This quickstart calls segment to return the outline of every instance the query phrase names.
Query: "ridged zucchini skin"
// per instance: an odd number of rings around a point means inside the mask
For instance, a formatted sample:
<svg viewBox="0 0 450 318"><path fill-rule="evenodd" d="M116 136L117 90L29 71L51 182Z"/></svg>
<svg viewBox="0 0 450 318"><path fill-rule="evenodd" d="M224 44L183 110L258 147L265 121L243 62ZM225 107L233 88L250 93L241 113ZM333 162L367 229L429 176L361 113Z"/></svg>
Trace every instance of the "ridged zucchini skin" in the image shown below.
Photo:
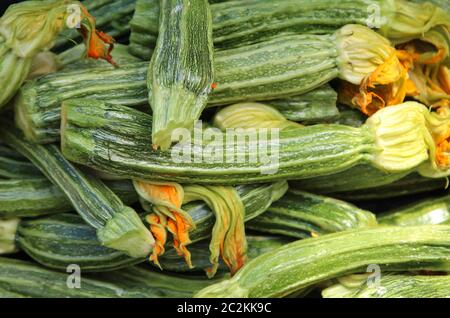
<svg viewBox="0 0 450 318"><path fill-rule="evenodd" d="M266 211L272 203L278 200L285 194L288 189L287 184L284 180L279 182L260 184L253 184L236 186L236 190L240 197L245 209L244 221L248 221L260 215ZM189 237L192 242L197 242L211 236L212 230L215 223L215 218L214 214L208 206L202 202L192 202L181 206L191 216L196 228L189 232ZM153 212L151 205L145 201L141 200L141 204L146 211L150 213Z"/></svg>
<svg viewBox="0 0 450 318"><path fill-rule="evenodd" d="M64 270L71 264L77 264L83 272L108 271L130 266L145 261L145 258L132 258L121 252L102 246L97 238L95 229L87 224L76 214L71 214L63 213L42 218L26 220L21 220L18 227L16 235L16 243L19 249L24 251L35 260L46 267L55 269Z"/></svg>
<svg viewBox="0 0 450 318"><path fill-rule="evenodd" d="M53 184L47 179L41 175L41 177L30 179L22 179L0 180L0 217L6 218L15 217L33 217L42 215L59 213L64 212L69 212L73 210L73 206L59 187ZM132 204L138 201L138 197L130 181L125 180L121 181L105 181L105 184L126 204Z"/></svg>
<svg viewBox="0 0 450 318"><path fill-rule="evenodd" d="M152 235L145 227L136 212L131 208L125 205L102 181L95 177L82 172L64 158L58 147L51 145L44 146L32 144L24 140L19 131L6 122L1 121L0 136L10 147L15 149L25 156L52 182L64 193L74 208L86 222L96 229L99 240L106 246L121 250L133 257L143 257L148 255L153 247L154 241Z"/></svg>
<svg viewBox="0 0 450 318"><path fill-rule="evenodd" d="M375 227L377 223L375 215L370 212L360 209L351 204L338 200L297 190L290 189L283 197L275 202L268 208L266 212L246 223L246 228L258 231L263 233L278 234L299 239L309 237L353 229Z"/></svg>
<svg viewBox="0 0 450 318"><path fill-rule="evenodd" d="M412 171L407 171L399 173L388 173L375 168L367 164L360 164L338 173L299 180L291 181L290 183L290 187L296 189L303 190L315 193L328 194L338 191L350 191L366 189L370 189L379 186L390 184L407 176Z"/></svg>
<svg viewBox="0 0 450 318"><path fill-rule="evenodd" d="M6 146L0 145L0 178L12 178L10 179L18 178L38 178L42 175L40 171L32 164L25 158L17 153L17 152Z"/></svg>
<svg viewBox="0 0 450 318"><path fill-rule="evenodd" d="M380 224L394 226L411 226L433 224L450 224L450 195L447 190L447 194L441 197L424 199L418 202L412 203L406 206L397 208L393 210L382 213L377 216Z"/></svg>
<svg viewBox="0 0 450 318"><path fill-rule="evenodd" d="M379 285L372 284L371 286L368 286L367 279L362 279L358 277L345 277L336 284L327 288L322 291L323 298L450 298L450 275L418 275L402 273L387 273L381 275Z"/></svg>
<svg viewBox="0 0 450 318"><path fill-rule="evenodd" d="M19 91L14 102L16 124L23 132L27 140L37 143L48 143L58 141L60 134L60 120L61 102L68 99L81 98L91 98L140 109L148 108L148 91L146 82L148 62L133 62L121 65L118 70L107 65L93 67L85 65L72 70L68 69L27 82ZM322 86L308 93L297 96L282 97L282 99L274 100L272 105L292 120L308 122L322 121L328 121L336 112L334 104L336 93L328 86ZM218 103L213 92L210 98L208 108ZM237 92L233 100L245 100L244 96L240 99ZM85 64L99 63L86 61ZM215 74L216 74L222 70L218 69ZM230 74L229 80L233 79Z"/></svg>
<svg viewBox="0 0 450 318"><path fill-rule="evenodd" d="M295 96L287 97L283 99L267 101L267 104L275 107L283 116L292 121L301 122L305 124L312 124L326 122L330 122L339 118L340 116L340 112L336 106L337 94L328 83L318 88L304 94Z"/></svg>
<svg viewBox="0 0 450 318"><path fill-rule="evenodd" d="M190 298L194 292L212 283L210 281L197 279L185 276L177 276L158 273L144 268L134 267L108 273L97 273L93 276L83 275L81 279L81 288L68 288L68 282L72 282L69 276L72 273L63 273L43 268L34 263L7 258L0 258L0 297L64 298L149 298L176 297Z"/></svg>
<svg viewBox="0 0 450 318"><path fill-rule="evenodd" d="M152 142L164 150L168 149L171 145L173 129L182 128L192 130L206 105L208 96L212 89L214 75L213 70L213 53L211 12L207 0L160 0L159 33L157 43L149 67L147 79L147 85L150 91L149 100L154 118L152 130Z"/></svg>
<svg viewBox="0 0 450 318"><path fill-rule="evenodd" d="M440 192L444 192L447 185L447 180L444 178L432 179L423 177L416 173L412 173L401 179L388 184L377 187L362 189L356 191L336 192L328 193L332 196L343 200L354 201L358 201L375 200L391 198L436 191Z"/></svg>
<svg viewBox="0 0 450 318"><path fill-rule="evenodd" d="M161 266L165 271L178 272L195 272L202 271L211 266L210 259L209 242L205 241L202 241L189 246L189 250L191 254L194 268L189 268L183 258L178 255L174 249L167 251L159 260ZM248 245L247 256L249 260L254 258L262 254L273 250L291 242L292 240L283 237L271 236L261 236L247 235L246 239ZM228 269L221 260L219 266L219 271L227 272Z"/></svg>
<svg viewBox="0 0 450 318"><path fill-rule="evenodd" d="M324 235L317 238L311 238L297 241L286 245L271 252L265 253L249 262L232 278L208 287L198 293L194 297L213 297L217 298L232 297L248 297L252 298L281 297L301 291L311 286L343 275L365 271L367 266L371 264L378 264L382 270L397 271L412 271L417 270L450 271L450 226L436 225L411 227L379 227L371 229L359 229Z"/></svg>

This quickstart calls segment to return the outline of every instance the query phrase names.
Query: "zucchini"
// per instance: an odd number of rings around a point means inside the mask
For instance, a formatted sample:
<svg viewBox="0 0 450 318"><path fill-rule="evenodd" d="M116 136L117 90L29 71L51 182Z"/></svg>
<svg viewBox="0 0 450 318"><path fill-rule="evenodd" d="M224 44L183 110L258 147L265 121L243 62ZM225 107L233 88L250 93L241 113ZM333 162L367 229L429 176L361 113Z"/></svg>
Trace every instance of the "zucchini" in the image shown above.
<svg viewBox="0 0 450 318"><path fill-rule="evenodd" d="M339 113L339 114L338 118L334 121L331 123L346 125L354 127L358 127L362 126L367 119L367 116L358 110L356 109L350 108L347 106L338 104L337 106Z"/></svg>
<svg viewBox="0 0 450 318"><path fill-rule="evenodd" d="M8 147L0 145L0 178L12 178L10 179L18 178L37 178L42 176L41 172L32 164L23 157L18 155L15 151Z"/></svg>
<svg viewBox="0 0 450 318"><path fill-rule="evenodd" d="M402 43L416 38L420 38L422 34L439 25L449 26L448 16L443 10L429 4L415 4L406 0L318 0L314 1L302 0L249 0L247 1L228 1L211 5L213 25L213 37L215 46L225 48L242 45L244 43L253 43L278 35L288 33L302 33L319 34L330 33L347 24L353 24L370 25L395 43ZM132 21L136 30L139 26L139 31L154 34L157 30L158 21L157 16L158 2L154 0L139 0L141 7L135 14ZM379 16L374 16L377 12ZM381 20L382 16L385 21Z"/></svg>
<svg viewBox="0 0 450 318"><path fill-rule="evenodd" d="M6 219L4 220L0 219L0 255L12 253L17 252L17 247L15 243L15 237L19 223L19 219Z"/></svg>
<svg viewBox="0 0 450 318"><path fill-rule="evenodd" d="M446 113L430 113L425 106L412 102L385 108L375 114L360 128L337 125L317 125L281 130L277 139L279 143L277 158L264 158L264 163L257 147L258 141L251 140L247 143L242 137L230 145L225 144L226 151L219 147L213 158L209 157L202 147L196 144L194 154L189 144L183 143L172 148L169 153L152 149L148 142L151 137L151 116L126 107L90 100L73 100L64 102L62 108L62 150L65 157L72 161L109 173L131 179L202 184L220 184L224 185L263 182L285 179L301 179L332 174L348 169L358 164L367 164L384 171L402 173L417 169L428 176L446 175L449 169L444 165L440 168L436 168L435 158L429 158L428 149L435 146L428 143L434 130L447 125ZM237 162L218 156L230 155L230 147L240 147L247 158L257 158L256 162ZM402 149L410 149L406 158ZM204 160L193 160L200 154ZM267 166L267 160L274 160Z"/></svg>
<svg viewBox="0 0 450 318"><path fill-rule="evenodd" d="M375 215L367 211L362 210L351 204L338 200L305 192L297 190L290 189L282 198L272 204L265 213L260 215L246 224L246 228L264 233L277 234L300 239L303 238L359 228L375 227L377 223Z"/></svg>
<svg viewBox="0 0 450 318"><path fill-rule="evenodd" d="M358 201L375 200L399 197L404 196L435 191L442 192L446 189L448 182L446 178L437 178L435 179L425 178L416 173L411 173L403 178L386 185L364 189L359 189L356 191L341 191L329 193L329 195L348 201Z"/></svg>
<svg viewBox="0 0 450 318"><path fill-rule="evenodd" d="M42 146L31 144L25 141L18 130L12 127L8 123L3 121L0 130L0 137L9 145L24 155L39 168L48 179L58 186L72 204L74 208L87 223L96 228L99 239L105 246L123 251L131 256L140 257L148 256L154 243L152 235L145 227L137 214L132 208L125 206L121 200L100 180L92 176L83 173L66 160L55 145Z"/></svg>
<svg viewBox="0 0 450 318"><path fill-rule="evenodd" d="M192 264L195 266L191 269L182 258L178 255L174 249L168 251L160 257L159 262L162 269L166 271L177 272L193 272L200 271L211 266L210 260L209 243L210 242L202 241L188 246L192 256ZM271 236L261 236L247 235L247 240L248 246L247 255L249 260L257 257L262 254L283 246L291 241L290 239L281 237ZM218 270L224 272L228 270L224 263L220 262Z"/></svg>
<svg viewBox="0 0 450 318"><path fill-rule="evenodd" d="M407 226L423 225L430 224L450 224L450 194L445 194L447 195L435 198L428 198L424 200L410 204L404 207L396 208L394 210L382 213L378 215L379 222L384 225Z"/></svg>
<svg viewBox="0 0 450 318"><path fill-rule="evenodd" d="M418 275L403 273L385 273L380 278L379 285L373 284L371 285L367 284L367 275L354 275L339 279L339 282L323 290L321 295L325 298L450 298L450 275Z"/></svg>
<svg viewBox="0 0 450 318"><path fill-rule="evenodd" d="M71 5L77 5L80 9L81 26L78 30L84 35L88 44L87 56L110 59L104 44L110 40L105 36L100 37L95 28L95 22L84 7L77 1L44 0L46 1L30 1L22 2L11 5L0 19L0 84L3 88L0 92L0 109L4 107L16 93L29 74L34 57L41 52L46 51L51 47L58 34L67 26L60 21L68 21L71 13L67 8Z"/></svg>
<svg viewBox="0 0 450 318"><path fill-rule="evenodd" d="M208 286L211 282L190 277L161 274L138 267L133 267L109 273L98 273L94 276L82 275L80 288L68 288L69 274L48 270L33 263L7 258L0 258L0 293L0 297L8 297L20 295L21 297L54 298L131 298L192 297L192 294L203 287Z"/></svg>
<svg viewBox="0 0 450 318"><path fill-rule="evenodd" d="M324 235L317 238L311 238L297 241L259 256L251 261L232 278L210 286L197 293L195 297L215 297L219 298L230 297L238 298L245 297L255 298L274 297L281 297L302 291L309 287L343 275L365 271L367 266L371 264L378 264L383 269L391 271L412 271L417 270L450 271L450 226L436 225L411 227L382 227L370 229L359 229Z"/></svg>
<svg viewBox="0 0 450 318"><path fill-rule="evenodd" d="M22 179L0 180L0 217L4 218L17 217L31 217L48 214L67 212L74 210L72 204L58 186L54 185L47 179L42 176L38 178L28 179ZM104 183L126 204L132 204L137 202L138 198L131 181L108 181Z"/></svg>
<svg viewBox="0 0 450 318"><path fill-rule="evenodd" d="M149 66L147 85L150 92L149 99L154 119L152 129L152 143L165 151L170 147L172 140L173 131L178 128L184 128L192 130L206 105L208 96L212 89L213 79L213 58L212 25L210 8L207 0L160 0L160 17L159 34L155 50Z"/></svg>
<svg viewBox="0 0 450 318"><path fill-rule="evenodd" d="M364 78L384 65L386 56L395 53L395 49L391 47L387 40L367 28L361 26L349 25L337 31L332 35L296 35L280 37L267 41L239 48L217 52L214 57L214 80L217 85L208 98L209 106L224 105L241 101L256 101L285 99L289 97L306 93L320 87L335 77L339 77L359 85ZM147 104L147 87L146 82L148 65L144 63L126 65L114 71L107 67L92 68L52 74L28 83L21 88L15 101L16 124L24 133L28 140L41 143L56 141L59 135L60 105L63 100L88 97L111 103L132 106ZM395 58L388 71L394 75L389 79L382 79L396 87L397 83L403 73L403 68ZM369 44L379 47L379 52L360 55L358 49ZM390 88L383 90L384 86L376 86L374 89L381 97L390 92ZM352 54L359 54L359 59L355 60ZM148 91L149 96L157 96ZM395 83L390 82L395 77ZM286 108L281 103L280 108Z"/></svg>

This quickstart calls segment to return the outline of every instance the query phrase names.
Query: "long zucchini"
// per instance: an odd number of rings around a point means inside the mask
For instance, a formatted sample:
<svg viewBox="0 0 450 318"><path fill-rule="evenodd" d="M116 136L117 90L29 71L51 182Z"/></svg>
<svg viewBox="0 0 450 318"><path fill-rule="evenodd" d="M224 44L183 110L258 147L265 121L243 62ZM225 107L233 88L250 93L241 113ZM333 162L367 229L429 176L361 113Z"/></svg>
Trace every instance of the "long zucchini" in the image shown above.
<svg viewBox="0 0 450 318"><path fill-rule="evenodd" d="M209 285L211 281L196 279L191 277L170 275L158 273L139 267L134 267L108 273L98 273L94 276L82 275L79 288L70 288L67 282L72 282L69 274L48 270L33 263L7 258L0 258L0 297L8 297L20 295L21 297L54 298L145 298L178 297L189 298L198 290Z"/></svg>
<svg viewBox="0 0 450 318"><path fill-rule="evenodd" d="M87 100L75 100L63 103L62 118L62 151L67 159L103 171L128 178L152 181L163 180L174 182L204 184L234 184L270 181L282 179L301 179L330 174L348 169L360 163L367 164L384 171L400 173L417 169L429 175L446 175L449 169L444 164L438 168L435 159L429 157L428 149L436 146L428 143L435 129L448 125L445 113L438 114L430 113L425 106L412 102L386 108L378 112L367 120L366 124L359 128L337 125L316 125L279 131L277 150L272 148L269 153L278 155L262 159L257 140L238 140L229 145L220 145L211 158L211 146L207 151L200 145L191 146L185 143L173 147L169 153L152 149L148 142L151 137L151 116L129 108ZM246 158L255 158L256 162L231 160L226 158L235 147L239 147ZM402 149L409 149L407 155Z"/></svg>
<svg viewBox="0 0 450 318"><path fill-rule="evenodd" d="M450 194L441 197L424 199L423 201L413 203L403 207L395 208L394 210L382 213L377 216L380 224L384 225L407 226L411 226L431 224L450 224Z"/></svg>
<svg viewBox="0 0 450 318"><path fill-rule="evenodd" d="M78 31L83 34L88 46L87 55L110 60L104 44L110 44L110 39L106 36L100 35L95 28L95 21L78 1L44 0L46 1L30 1L22 2L11 5L0 19L0 84L2 88L0 92L0 108L4 107L16 93L29 74L33 59L38 53L49 50L57 36L67 25L60 21L68 21L71 13L67 8L71 6L77 6L80 10L80 27Z"/></svg>
<svg viewBox="0 0 450 318"><path fill-rule="evenodd" d="M301 33L320 34L329 33L347 24L355 23L365 25L370 25L394 42L399 43L422 37L421 35L437 25L443 25L448 26L448 16L443 10L429 4L415 4L406 0L397 0L393 1L385 0L318 0L314 1L302 0L252 0L248 1L228 1L211 5L214 43L216 47L222 47L239 46L243 43L253 43L272 36L287 33ZM137 9L132 21L135 30L152 34L157 32L158 21L157 17L158 11L158 2L153 0L139 0L141 7Z"/></svg>
<svg viewBox="0 0 450 318"><path fill-rule="evenodd" d="M18 153L8 147L0 145L0 177L5 178L12 178L10 179L19 178L37 178L42 175L40 171L24 157L18 155Z"/></svg>
<svg viewBox="0 0 450 318"><path fill-rule="evenodd" d="M47 179L42 176L41 177L30 179L22 179L0 180L0 217L6 218L13 217L32 217L41 215L73 211L72 204L58 186L54 185ZM132 204L137 202L138 198L131 181L105 181L106 185L126 204Z"/></svg>
<svg viewBox="0 0 450 318"><path fill-rule="evenodd" d="M446 178L439 178L435 179L425 178L416 173L411 173L405 177L391 183L377 187L373 187L365 189L360 189L348 191L340 191L329 193L331 196L350 201L356 201L377 200L398 197L422 193L433 192L442 192L446 189L448 182ZM339 187L334 188L339 190Z"/></svg>
<svg viewBox="0 0 450 318"><path fill-rule="evenodd" d="M258 231L263 233L280 234L288 237L303 238L359 228L375 227L377 223L375 215L367 211L362 210L351 204L342 201L297 190L290 189L282 198L272 204L265 213L260 215L246 224L246 228Z"/></svg>
<svg viewBox="0 0 450 318"><path fill-rule="evenodd" d="M206 105L208 96L212 89L213 79L213 58L212 25L210 8L207 0L161 0L159 34L156 47L149 66L147 84L150 92L149 99L153 114L152 139L153 144L166 151L170 146L173 138L172 134L174 129L181 128L192 130Z"/></svg>
<svg viewBox="0 0 450 318"><path fill-rule="evenodd" d="M378 284L368 284L367 275L354 275L347 277L341 278L338 283L327 288L322 291L323 298L450 298L450 275L419 275L399 273L382 273Z"/></svg>
<svg viewBox="0 0 450 318"><path fill-rule="evenodd" d="M209 106L225 105L235 102L273 100L304 94L318 88L337 76L357 85L365 78L372 73L378 74L379 68L388 68L385 72L393 75L388 78L376 76L371 82L371 92L382 97L402 90L397 86L402 84L406 72L395 55L388 65L383 64L396 52L385 39L369 29L361 26L349 25L339 30L333 35L295 35L280 37L260 43L239 48L217 52L214 57L214 80L216 87L209 96L208 101ZM143 63L124 66L117 70L104 67L53 74L30 82L21 88L15 102L16 125L21 128L28 140L35 142L49 142L57 140L59 133L60 103L68 99L90 97L106 102L128 106L147 104L147 64ZM377 51L373 52L369 50L372 45L377 47ZM275 105L284 108L283 104L275 101ZM370 105L359 105L370 110ZM365 51L366 55L361 55L358 50ZM154 96L153 92L148 92L149 96ZM380 80L384 85L377 85ZM356 53L359 59L353 58Z"/></svg>
<svg viewBox="0 0 450 318"><path fill-rule="evenodd" d="M98 238L105 246L123 251L134 257L143 257L149 254L154 243L152 235L145 227L137 214L132 208L125 206L121 200L100 180L90 175L85 174L68 162L55 145L42 146L31 144L25 141L18 130L10 126L7 122L3 121L0 131L0 137L10 146L24 155L39 168L47 178L60 188L70 201L74 208L87 223L97 229Z"/></svg>
<svg viewBox="0 0 450 318"><path fill-rule="evenodd" d="M371 229L360 229L324 235L317 238L311 238L298 241L288 244L283 247L264 254L252 260L232 278L208 287L196 294L196 297L249 297L253 298L276 297L281 297L299 292L313 285L347 274L362 272L366 270L367 265L376 264L391 271L410 271L419 270L442 271L450 271L450 227L441 225L411 227L382 227Z"/></svg>

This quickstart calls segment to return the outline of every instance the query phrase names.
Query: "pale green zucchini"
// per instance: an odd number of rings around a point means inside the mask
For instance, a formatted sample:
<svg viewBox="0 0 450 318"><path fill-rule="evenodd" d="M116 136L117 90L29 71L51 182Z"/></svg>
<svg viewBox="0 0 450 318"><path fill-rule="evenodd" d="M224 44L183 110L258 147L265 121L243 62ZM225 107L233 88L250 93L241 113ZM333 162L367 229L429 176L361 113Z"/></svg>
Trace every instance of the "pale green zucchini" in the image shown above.
<svg viewBox="0 0 450 318"><path fill-rule="evenodd" d="M27 157L51 181L60 188L75 209L85 221L96 229L99 240L106 246L120 250L132 256L143 257L149 254L154 242L152 235L145 227L137 214L132 208L125 206L121 200L100 180L92 176L83 173L64 158L58 148L54 145L43 146L31 144L24 140L19 131L11 126L8 122L2 121L0 132L0 136L8 145Z"/></svg>
<svg viewBox="0 0 450 318"><path fill-rule="evenodd" d="M446 189L448 183L447 179L443 178L432 179L423 177L416 173L411 173L405 177L391 183L376 187L367 188L344 191L331 192L329 195L345 200L352 201L358 201L375 200L399 197L404 196L422 193L433 192L433 191L442 192ZM335 188L339 190L339 187Z"/></svg>
<svg viewBox="0 0 450 318"><path fill-rule="evenodd" d="M209 242L205 241L202 241L189 246L190 253L191 252L193 268L189 268L183 258L178 255L174 249L168 251L158 260L163 270L174 272L192 272L201 271L211 266L210 259ZM249 260L257 257L262 254L273 250L291 242L292 240L283 237L269 236L261 236L247 235L247 241L248 245L247 256ZM228 268L220 261L219 271L228 271Z"/></svg>
<svg viewBox="0 0 450 318"><path fill-rule="evenodd" d="M446 194L445 196L434 198L428 198L421 201L413 203L403 207L396 208L390 211L379 214L377 217L381 225L410 226L433 224L450 224L450 194Z"/></svg>
<svg viewBox="0 0 450 318"><path fill-rule="evenodd" d="M305 0L247 0L245 1L229 1L211 5L213 24L213 39L216 47L225 47L240 46L246 43L253 43L282 34L302 33L319 34L330 33L344 25L357 23L377 28L380 33L397 43L402 43L421 36L425 32L437 25L448 25L448 17L445 12L435 7L424 4L415 4L406 0L317 0L313 1ZM154 0L139 0L141 8L137 9L132 21L134 28L142 32L155 34L158 25L157 14L157 8L158 2ZM446 0L433 0L441 2Z"/></svg>
<svg viewBox="0 0 450 318"><path fill-rule="evenodd" d="M210 8L207 0L160 0L160 19L158 40L148 69L147 84L149 91L149 99L154 119L152 129L152 143L164 150L168 149L173 141L179 141L171 135L175 129L182 128L193 130L195 123L199 118L206 105L208 96L212 89L213 79L213 58L212 25Z"/></svg>
<svg viewBox="0 0 450 318"><path fill-rule="evenodd" d="M376 216L369 212L358 208L351 204L338 200L297 190L290 189L282 198L272 204L267 211L247 223L246 228L264 233L279 234L289 237L299 238L304 238L353 229L373 227L377 225Z"/></svg>
<svg viewBox="0 0 450 318"><path fill-rule="evenodd" d="M354 275L339 279L338 283L327 288L322 291L323 298L450 298L450 275L418 275L402 273L383 273L380 278L379 282L370 284L368 282L367 275Z"/></svg>
<svg viewBox="0 0 450 318"><path fill-rule="evenodd" d="M255 258L244 267L232 278L210 286L196 294L196 297L215 297L219 298L230 297L240 298L245 297L253 298L276 297L283 297L303 290L313 285L344 275L366 271L366 267L371 264L378 264L382 270L397 271L412 271L417 270L450 271L450 226L437 225L410 227L382 227L370 229L359 229L324 235L317 238L312 238L301 240L291 243Z"/></svg>
<svg viewBox="0 0 450 318"><path fill-rule="evenodd" d="M359 164L366 164L381 170L399 174L408 173L413 169L425 170L434 165L435 159L429 158L427 141L430 136L423 124L438 115L429 112L425 106L412 102L385 108L377 112L360 128L337 125L317 125L281 130L278 137L279 147L271 150L273 155L277 150L279 155L275 158L265 158L264 163L257 146L258 140L245 141L241 138L230 145L221 145L213 158L201 145L194 145L194 152L188 143L175 146L169 153L152 149L148 142L151 135L151 116L126 107L88 100L71 100L63 103L62 118L62 150L65 157L72 161L122 177L152 181L163 180L182 183L211 184L237 184L270 181L285 179L302 179L327 175L348 169ZM231 160L223 157L225 153L230 156L231 147L240 147L247 158L256 158L256 162ZM399 150L408 147L411 156L406 158ZM441 122L446 125L447 118L436 119L434 123ZM444 167L435 173L446 174L448 170ZM390 145L385 150L378 147L382 145ZM395 153L402 158L400 165ZM194 160L200 153L202 160ZM267 160L272 160L267 166Z"/></svg>
<svg viewBox="0 0 450 318"><path fill-rule="evenodd" d="M369 29L358 25L350 25L336 31L334 35L294 35L276 38L263 42L238 48L216 52L214 59L214 81L216 86L208 98L209 107L243 101L259 101L284 99L309 92L321 86L334 78L339 77L358 85L367 76L383 63L386 57L395 53L388 41ZM44 143L57 140L59 135L60 103L68 99L88 97L111 103L132 106L147 104L147 94L154 96L153 92L147 92L146 78L147 66L144 62L131 65L124 65L116 70L104 67L52 74L28 83L21 88L15 102L16 125L23 131L27 139L34 142ZM379 47L377 52L364 55L354 51L369 44ZM394 62L392 73L398 72L397 66ZM359 54L358 62L352 58L353 54ZM316 91L312 95L318 98ZM284 107L282 102L279 107Z"/></svg>
<svg viewBox="0 0 450 318"><path fill-rule="evenodd" d="M72 204L60 188L41 175L40 177L29 179L22 179L0 180L0 217L6 218L13 217L32 217L42 215L73 211ZM132 204L138 201L138 197L131 182L126 180L122 181L106 181L105 184L126 204Z"/></svg>
<svg viewBox="0 0 450 318"><path fill-rule="evenodd" d="M43 268L33 263L7 258L0 258L0 297L16 297L16 295L23 297L48 298L145 298L178 297L189 298L198 290L209 285L211 281L184 276L179 276L163 274L137 267L102 274L98 273L94 276L82 274L80 288L69 288L68 283L76 284L76 280L69 276L74 272L64 273L58 272Z"/></svg>

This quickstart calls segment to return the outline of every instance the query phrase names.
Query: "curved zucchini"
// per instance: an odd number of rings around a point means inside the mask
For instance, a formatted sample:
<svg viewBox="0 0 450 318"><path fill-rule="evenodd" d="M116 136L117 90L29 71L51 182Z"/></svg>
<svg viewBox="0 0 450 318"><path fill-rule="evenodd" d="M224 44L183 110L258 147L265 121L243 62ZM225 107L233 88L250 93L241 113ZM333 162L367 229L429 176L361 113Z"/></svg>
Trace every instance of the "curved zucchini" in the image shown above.
<svg viewBox="0 0 450 318"><path fill-rule="evenodd" d="M67 283L74 283L69 275L73 272L63 273L43 268L33 263L7 258L0 258L0 297L12 297L61 298L159 298L163 297L186 298L192 297L193 293L204 287L210 285L211 281L191 277L162 274L139 267L133 267L109 273L98 273L94 276L83 275L80 288L69 288Z"/></svg>
<svg viewBox="0 0 450 318"><path fill-rule="evenodd" d="M323 298L450 298L450 275L430 275L430 276L401 273L389 273L381 275L379 284L368 285L366 275L355 275L339 279L338 283L327 288L322 291Z"/></svg>
<svg viewBox="0 0 450 318"><path fill-rule="evenodd" d="M367 211L362 210L351 204L342 201L297 190L290 189L283 197L272 204L265 213L260 215L246 224L246 228L266 233L279 234L290 237L299 238L303 238L359 228L375 227L377 223L375 215Z"/></svg>
<svg viewBox="0 0 450 318"><path fill-rule="evenodd" d="M384 225L407 226L411 226L433 224L450 224L450 193L444 196L436 198L430 198L414 203L408 205L404 207L397 208L391 211L382 213L377 216L380 224Z"/></svg>
<svg viewBox="0 0 450 318"><path fill-rule="evenodd" d="M252 298L281 297L304 290L311 286L343 275L365 271L367 265L376 264L391 271L412 271L417 270L450 271L450 226L436 225L411 227L382 227L370 229L360 229L324 235L317 238L312 238L301 240L291 243L255 258L244 267L232 278L210 286L196 294L196 297L248 297Z"/></svg>
<svg viewBox="0 0 450 318"><path fill-rule="evenodd" d="M213 58L212 25L210 8L207 0L160 0L160 6L159 33L157 43L149 67L147 85L150 92L149 99L154 119L152 129L152 143L158 146L163 150L168 150L173 140L173 131L178 128L193 129L195 123L199 118L206 105L208 96L212 89L213 79Z"/></svg>
<svg viewBox="0 0 450 318"><path fill-rule="evenodd" d="M99 240L106 246L123 251L133 257L146 257L150 252L154 243L152 235L145 227L137 214L132 208L125 206L121 200L100 180L92 176L83 173L66 160L55 145L42 146L28 143L23 138L18 130L14 128L7 122L3 121L0 131L1 138L9 145L27 157L51 181L58 186L72 204L74 208L87 223L96 228Z"/></svg>
<svg viewBox="0 0 450 318"><path fill-rule="evenodd" d="M430 113L425 106L412 102L384 108L368 119L362 127L356 128L339 125L316 125L278 131L277 142L272 144L271 157L258 146L258 140L247 140L240 138L229 146L226 142L218 147L211 159L211 147L183 143L173 147L169 153L152 149L148 142L151 137L151 116L123 106L113 105L91 100L72 100L63 103L62 116L62 150L65 157L72 161L116 175L132 179L203 184L235 184L263 182L285 179L302 179L327 175L346 170L358 164L366 164L383 171L389 177L389 173L406 174L415 168L429 176L444 175L450 172L446 166L436 167L435 158L430 158L428 149L436 145L428 145L433 131L432 126L425 126L426 122L440 123L444 126L448 120L445 114ZM239 147L245 155L244 158L256 158L256 162L229 160L232 147ZM405 158L402 149L408 146L410 157ZM200 155L203 160L194 159Z"/></svg>
<svg viewBox="0 0 450 318"><path fill-rule="evenodd" d="M73 206L69 200L59 187L53 184L47 179L43 177L27 179L0 180L0 217L6 218L13 217L32 217L42 215L73 211ZM105 181L106 185L126 204L131 204L138 201L138 197L131 182L126 180L122 181Z"/></svg>

